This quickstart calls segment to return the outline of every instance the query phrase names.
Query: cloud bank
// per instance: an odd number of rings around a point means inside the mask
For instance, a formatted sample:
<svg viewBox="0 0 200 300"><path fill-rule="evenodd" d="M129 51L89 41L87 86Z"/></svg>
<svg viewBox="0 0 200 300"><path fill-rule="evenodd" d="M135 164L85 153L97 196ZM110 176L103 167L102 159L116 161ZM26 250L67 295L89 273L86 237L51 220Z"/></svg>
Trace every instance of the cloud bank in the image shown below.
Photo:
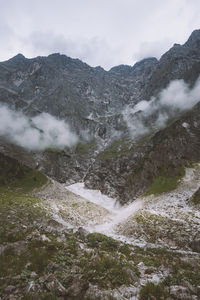
<svg viewBox="0 0 200 300"><path fill-rule="evenodd" d="M50 147L60 148L62 149L65 147L70 147L74 145L78 142L78 138L70 129L69 125L64 122L63 120L59 120L47 113L42 113L34 117L30 118L26 116L21 112L12 110L4 105L0 105L0 136L4 137L13 143L23 147L29 150L43 150Z"/></svg>
<svg viewBox="0 0 200 300"><path fill-rule="evenodd" d="M119 64L128 64L133 65L138 59L142 59L148 56L155 56L158 58L175 43L184 43L193 30L200 27L200 1L196 0L169 0L165 1L153 0L150 1L146 0L100 0L61 0L57 1L51 0L37 0L33 1L21 0L10 0L8 1L0 0L1 7L0 14L0 60L8 59L18 53L22 53L28 57L48 55L54 52L59 52L74 57L82 59L89 64L93 66L100 65L107 69Z"/></svg>
<svg viewBox="0 0 200 300"><path fill-rule="evenodd" d="M200 101L200 78L199 78L192 89L182 80L175 80L171 82L168 86L159 93L158 97L152 97L150 101L143 100L132 107L127 106L123 113L123 117L128 127L131 137L134 139L149 133L153 131L158 130L166 126L169 121L177 117L182 113L190 109L197 103Z"/></svg>

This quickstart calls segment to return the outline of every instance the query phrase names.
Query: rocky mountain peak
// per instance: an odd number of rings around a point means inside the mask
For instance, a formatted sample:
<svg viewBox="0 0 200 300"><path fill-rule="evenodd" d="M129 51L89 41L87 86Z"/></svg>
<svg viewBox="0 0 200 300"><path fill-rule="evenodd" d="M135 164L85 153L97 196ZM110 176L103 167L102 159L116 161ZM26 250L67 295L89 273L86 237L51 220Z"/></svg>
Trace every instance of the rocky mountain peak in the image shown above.
<svg viewBox="0 0 200 300"><path fill-rule="evenodd" d="M196 29L198 30L194 30L187 41L184 45L188 47L192 47L196 46L200 44L200 29Z"/></svg>
<svg viewBox="0 0 200 300"><path fill-rule="evenodd" d="M16 55L10 59L10 61L17 62L23 61L27 58L22 54L20 53Z"/></svg>
<svg viewBox="0 0 200 300"><path fill-rule="evenodd" d="M134 64L132 68L135 69L148 66L156 64L158 61L156 57L147 57L149 58L145 58Z"/></svg>
<svg viewBox="0 0 200 300"><path fill-rule="evenodd" d="M107 145L113 143L113 135L123 138L130 138L127 125L123 118L123 113L126 108L133 106L142 100L147 100L156 95L173 80L178 79L184 79L186 82L194 84L200 73L200 58L198 45L194 41L199 41L200 35L200 31L196 30L192 34L188 41L183 45L175 44L159 61L154 57L145 58L132 66L124 65L113 67L109 72L100 67L93 68L78 59L74 59L59 53L55 53L45 57L38 57L30 59L25 58L21 53L8 61L0 63L0 84L1 88L0 101L21 110L28 116L32 116L38 114L38 112L46 112L58 118L65 120L70 126L72 130L82 137L82 131L88 133L94 144L90 143L82 156L77 155L76 159L72 156L60 157L60 154L56 154L55 164L51 168L44 163L42 163L45 172L49 175L54 176L61 181L65 181L72 177L76 180L82 179L91 162L91 157L94 157L95 149L101 145ZM59 168L59 177L57 167L59 159L62 166L64 160L67 165L71 164L72 168ZM77 160L79 163L79 171L76 170ZM49 160L46 157L44 161Z"/></svg>
<svg viewBox="0 0 200 300"><path fill-rule="evenodd" d="M131 71L131 66L122 64L111 68L109 72L119 73L120 72L125 72L123 71L127 72L125 71Z"/></svg>

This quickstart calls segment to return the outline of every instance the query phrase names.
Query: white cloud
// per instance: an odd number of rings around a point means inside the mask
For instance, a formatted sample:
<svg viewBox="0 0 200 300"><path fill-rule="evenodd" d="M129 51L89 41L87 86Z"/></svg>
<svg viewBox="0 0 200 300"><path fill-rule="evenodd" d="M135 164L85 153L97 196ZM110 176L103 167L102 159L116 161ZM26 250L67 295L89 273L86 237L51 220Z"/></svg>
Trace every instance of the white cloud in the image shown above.
<svg viewBox="0 0 200 300"><path fill-rule="evenodd" d="M65 54L73 58L78 58L87 63L89 56L90 60L90 65L97 66L98 60L104 66L110 65L112 66L118 63L117 53L119 49L112 49L109 45L106 40L98 38L99 37L87 38L85 39L81 37L66 38L62 35L57 35L50 32L35 32L23 40L26 45L26 49L27 53L32 53L33 56L42 55L49 55L49 53L55 53L59 50L60 54ZM112 54L115 53L115 55Z"/></svg>
<svg viewBox="0 0 200 300"><path fill-rule="evenodd" d="M133 57L134 59L134 60L138 61L148 57L155 57L158 59L164 54L166 50L170 48L172 46L171 43L170 39L164 39L166 40L161 40L146 42L141 42L141 43L137 52L135 52Z"/></svg>
<svg viewBox="0 0 200 300"><path fill-rule="evenodd" d="M65 122L63 120L59 120L47 113L42 113L39 115L32 118L29 118L18 111L14 111L10 109L4 105L0 105L0 135L6 138L12 142L25 148L31 150L43 150L50 147L61 148L62 150L65 146L70 147L74 145L78 142L78 137L70 129L69 125Z"/></svg>
<svg viewBox="0 0 200 300"><path fill-rule="evenodd" d="M42 54L42 49L45 54L49 54L53 52L60 52L73 57L77 57L82 59L93 66L101 65L107 69L117 64L124 63L133 65L136 59L141 59L147 56L159 56L175 43L184 43L190 34L195 29L200 28L200 4L199 0L170 0L166 1L150 0L108 0L61 0L57 1L51 0L36 1L18 0L7 0L9 1L0 0L1 9L0 14L0 28L10 28L10 30L3 30L0 36L1 49L0 50L0 60L8 59L11 56L20 52L29 57Z"/></svg>
<svg viewBox="0 0 200 300"><path fill-rule="evenodd" d="M165 126L166 126L167 121L173 118L190 109L197 103L200 101L200 78L196 82L196 83L192 89L182 80L175 80L170 83L167 88L163 89L159 94L157 98L152 97L150 101L146 101L144 100L140 102L133 107L127 106L123 113L123 117L129 129L131 135L133 139L140 137L142 135L149 133L152 129L157 130Z"/></svg>

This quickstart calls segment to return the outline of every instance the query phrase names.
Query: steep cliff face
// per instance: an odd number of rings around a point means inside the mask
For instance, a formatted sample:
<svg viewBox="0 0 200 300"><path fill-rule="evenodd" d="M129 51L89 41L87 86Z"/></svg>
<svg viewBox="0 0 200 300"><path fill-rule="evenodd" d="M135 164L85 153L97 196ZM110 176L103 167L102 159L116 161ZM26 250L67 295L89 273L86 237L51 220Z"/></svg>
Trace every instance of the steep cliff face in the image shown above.
<svg viewBox="0 0 200 300"><path fill-rule="evenodd" d="M32 59L28 59L19 53L17 56L5 62L0 63L0 103L4 103L15 109L19 110L29 116L33 116L43 112L47 112L58 118L66 120L71 127L73 131L77 133L80 138L78 145L72 149L65 149L63 152L55 149L50 149L42 153L29 152L14 145L8 141L4 140L0 141L2 151L14 157L20 156L21 160L32 166L39 164L41 170L50 176L57 179L62 182L74 182L82 179L91 163L91 159L95 159L96 151L100 151L113 137L113 135L128 135L127 127L122 117L121 112L127 104L136 103L140 100L143 87L150 76L157 62L154 58L145 60L137 64L133 67L125 66L116 67L107 72L103 69L99 67L93 68L77 59L72 59L64 55L56 54L49 55L48 57L39 57ZM89 136L89 142L81 137L85 134Z"/></svg>
<svg viewBox="0 0 200 300"><path fill-rule="evenodd" d="M149 83L144 92L144 98L149 99L152 95L156 95L159 91L167 86L171 80L178 79L182 79L188 83L192 86L194 84L200 73L200 51L199 53L200 45L200 30L195 30L184 45L174 44L174 46L162 56L152 73L150 78Z"/></svg>
<svg viewBox="0 0 200 300"><path fill-rule="evenodd" d="M188 112L179 119L166 128L158 132L153 137L149 136L140 140L136 143L131 145L129 149L127 150L109 148L104 151L104 155L100 155L90 169L85 180L86 186L92 188L98 188L103 192L116 197L123 203L133 200L138 194L147 193L157 193L157 185L164 188L176 186L177 181L184 175L184 167L189 166L200 161L200 123L199 119L200 109L200 104L198 104L189 112Z"/></svg>
<svg viewBox="0 0 200 300"><path fill-rule="evenodd" d="M141 100L147 100L156 95L174 79L183 79L192 86L200 73L200 31L196 29L184 45L174 45L168 52L163 55L159 61L155 58L148 58L136 63L133 67L124 65L114 67L109 72L99 67L93 68L77 59L72 59L64 55L57 54L29 59L20 54L9 60L0 63L0 103L5 103L13 109L21 110L25 115L34 116L42 112L47 112L69 123L73 131L79 135L79 143L74 148L67 148L62 151L55 149L48 149L42 152L31 152L13 145L10 141L0 140L1 151L13 157L19 158L32 167L38 165L41 170L50 176L62 182L73 182L81 180L86 176L86 185L90 187L99 188L106 193L117 195L125 201L146 190L148 185L152 183L153 178L160 174L158 170L164 168L148 161L158 158L162 162L162 154L164 150L166 160L171 160L170 151L177 153L185 157L180 142L186 143L189 141L193 146L193 135L186 138L187 128L175 126L156 134L152 139L153 132L141 140L136 141L131 137L122 113L128 105L132 107ZM189 158L179 161L173 156L172 164L176 166L184 164ZM83 138L84 132L89 136L89 141ZM176 140L173 135L180 136L180 140Z"/></svg>
<svg viewBox="0 0 200 300"><path fill-rule="evenodd" d="M90 169L85 180L86 186L93 188L98 188L102 191L117 197L122 202L133 200L136 195L147 192L151 192L155 189L157 184L162 185L161 182L167 186L174 186L183 173L183 167L200 160L199 119L200 108L199 103L195 108L183 116L177 121L170 120L172 124L165 129L155 134L151 132L144 138L135 142L131 141L127 150L123 151L123 141L119 142L118 147L113 148L112 146L104 150L104 155L100 155ZM152 95L156 96L160 91L168 85L171 80L178 79L183 79L192 87L200 73L200 30L195 30L184 45L175 45L156 62L153 71L148 79L148 83L143 90L143 95L144 99L150 99Z"/></svg>
<svg viewBox="0 0 200 300"><path fill-rule="evenodd" d="M84 120L84 118L92 119L92 117L105 116L109 113L118 114L126 103L136 102L140 99L141 89L146 83L146 77L149 77L155 67L156 59L148 59L133 67L126 66L116 67L107 72L101 68L93 68L77 59L72 59L64 55L56 54L49 55L48 57L39 57L32 59L28 59L20 54L7 61L0 64L0 76L1 96L0 100L14 105L18 108L21 108L29 114L35 114L40 111L44 111L63 118L67 117L72 124L77 123L78 128L80 125L80 119Z"/></svg>

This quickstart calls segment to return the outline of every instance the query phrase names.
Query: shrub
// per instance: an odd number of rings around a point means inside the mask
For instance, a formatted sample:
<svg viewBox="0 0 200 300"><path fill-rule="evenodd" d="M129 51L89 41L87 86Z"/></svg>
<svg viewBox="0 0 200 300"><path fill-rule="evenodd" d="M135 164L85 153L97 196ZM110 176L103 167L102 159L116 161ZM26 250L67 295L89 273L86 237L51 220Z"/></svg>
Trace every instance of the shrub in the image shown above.
<svg viewBox="0 0 200 300"><path fill-rule="evenodd" d="M139 296L139 300L163 300L167 299L168 295L168 294L165 289L163 284L157 284L157 285L151 282L148 282L145 286L141 288Z"/></svg>

